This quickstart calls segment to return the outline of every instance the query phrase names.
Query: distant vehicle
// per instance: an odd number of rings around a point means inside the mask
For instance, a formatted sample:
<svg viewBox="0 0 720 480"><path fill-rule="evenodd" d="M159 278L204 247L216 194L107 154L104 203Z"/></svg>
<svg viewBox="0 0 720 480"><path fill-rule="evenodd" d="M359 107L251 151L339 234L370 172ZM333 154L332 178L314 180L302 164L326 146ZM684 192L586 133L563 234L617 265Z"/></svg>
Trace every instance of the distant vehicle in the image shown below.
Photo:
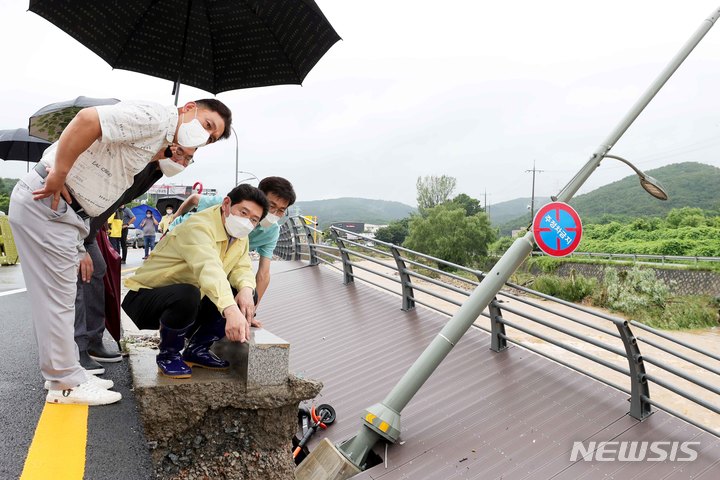
<svg viewBox="0 0 720 480"><path fill-rule="evenodd" d="M129 228L127 238L127 245L133 248L143 248L144 244L142 230L134 228Z"/></svg>
<svg viewBox="0 0 720 480"><path fill-rule="evenodd" d="M131 228L128 232L127 240L126 242L129 247L136 248L144 248L144 238L142 230L135 228ZM156 239L156 244L158 243L162 235L157 231L155 235Z"/></svg>

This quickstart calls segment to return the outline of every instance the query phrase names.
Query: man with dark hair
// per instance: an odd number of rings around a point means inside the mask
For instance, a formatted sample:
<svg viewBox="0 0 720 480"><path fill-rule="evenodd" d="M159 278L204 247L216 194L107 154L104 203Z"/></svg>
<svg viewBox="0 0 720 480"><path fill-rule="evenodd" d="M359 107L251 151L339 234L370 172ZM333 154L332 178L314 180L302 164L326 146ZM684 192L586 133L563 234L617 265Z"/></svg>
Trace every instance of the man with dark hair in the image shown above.
<svg viewBox="0 0 720 480"><path fill-rule="evenodd" d="M140 329L160 329L159 353L156 360L161 374L173 378L187 378L191 376L191 366L225 370L229 365L209 351L211 345L225 336L232 341L245 342L249 337L253 311L246 307L251 304L255 282L249 257L248 235L268 213L268 201L261 191L249 185L239 185L224 197L222 203L198 213L181 226L169 232L158 245L153 254L125 283L129 290L122 304L124 310ZM190 341L185 349L186 335Z"/></svg>
<svg viewBox="0 0 720 480"><path fill-rule="evenodd" d="M231 132L232 118L232 114L229 108L224 104L218 100L214 99L203 99L194 102L198 109L202 109L216 113L220 116L224 123L224 129L222 133L218 138L209 140L211 143L221 139L229 139Z"/></svg>
<svg viewBox="0 0 720 480"><path fill-rule="evenodd" d="M271 176L260 181L258 187L267 197L269 204L269 212L258 227L257 226L249 236L250 242L250 250L258 252L260 257L256 279L256 300L254 308L256 308L268 287L270 280L270 265L279 236L280 230L278 222L286 214L287 210L296 200L296 195L292 184L283 177ZM190 217L190 212L194 207L199 212L222 202L222 197L193 194L186 199L175 214L175 219L169 227L170 231Z"/></svg>
<svg viewBox="0 0 720 480"><path fill-rule="evenodd" d="M85 257L83 239L88 235L88 219L101 215L132 185L134 176L145 168L150 161L174 142L188 148L195 148L212 143L229 134L231 117L224 117L213 108L190 102L181 107L166 106L151 102L120 102L116 104L82 109L64 129L58 141L46 149L41 160L36 167L15 185L11 198L9 217L19 254L28 294L33 299L31 313L38 349L40 368L49 388L46 401L50 403L96 405L110 404L121 400L120 393L110 391L88 376L78 361L77 347L73 339L74 307L77 290L77 271L81 256ZM183 170L185 165L171 164L159 166L167 176Z"/></svg>

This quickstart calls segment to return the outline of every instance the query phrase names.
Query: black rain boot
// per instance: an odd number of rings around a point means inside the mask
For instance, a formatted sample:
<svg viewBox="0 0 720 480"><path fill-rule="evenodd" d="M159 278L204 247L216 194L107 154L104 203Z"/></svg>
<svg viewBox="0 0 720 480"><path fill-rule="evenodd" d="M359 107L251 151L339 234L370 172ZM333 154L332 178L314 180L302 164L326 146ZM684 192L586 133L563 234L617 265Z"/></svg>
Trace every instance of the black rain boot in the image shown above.
<svg viewBox="0 0 720 480"><path fill-rule="evenodd" d="M221 317L202 323L200 326L189 340L187 348L184 351L182 357L186 364L209 369L220 370L226 370L229 366L229 362L221 359L209 350L213 343L221 339L225 336L225 320Z"/></svg>
<svg viewBox="0 0 720 480"><path fill-rule="evenodd" d="M183 378L191 378L192 369L183 361L180 353L184 347L186 334L191 326L181 329L172 329L161 324L160 329L160 336L159 353L156 358L156 361L160 372L167 377L180 379Z"/></svg>

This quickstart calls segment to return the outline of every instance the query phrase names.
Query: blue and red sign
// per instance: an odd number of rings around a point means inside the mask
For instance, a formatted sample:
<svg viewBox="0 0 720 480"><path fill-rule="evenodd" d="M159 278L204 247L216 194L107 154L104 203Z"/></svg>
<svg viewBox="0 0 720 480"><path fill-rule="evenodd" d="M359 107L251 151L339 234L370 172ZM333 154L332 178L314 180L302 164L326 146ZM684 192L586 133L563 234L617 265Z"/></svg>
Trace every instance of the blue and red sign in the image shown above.
<svg viewBox="0 0 720 480"><path fill-rule="evenodd" d="M582 236L582 225L578 213L569 205L562 202L552 202L542 207L537 213L533 222L533 231L535 242L542 251L549 255L558 257L565 256L573 252L579 244Z"/></svg>

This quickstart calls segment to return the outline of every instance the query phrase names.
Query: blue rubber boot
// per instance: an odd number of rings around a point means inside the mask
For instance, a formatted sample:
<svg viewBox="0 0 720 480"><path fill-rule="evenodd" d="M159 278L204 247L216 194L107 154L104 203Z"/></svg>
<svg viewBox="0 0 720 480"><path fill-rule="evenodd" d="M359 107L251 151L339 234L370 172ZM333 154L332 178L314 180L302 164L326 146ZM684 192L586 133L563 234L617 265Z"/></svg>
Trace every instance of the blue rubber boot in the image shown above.
<svg viewBox="0 0 720 480"><path fill-rule="evenodd" d="M209 350L213 343L221 339L225 336L225 320L219 316L216 318L202 323L195 333L189 339L188 345L184 351L182 357L186 364L203 368L217 370L226 370L229 366L229 362L221 359Z"/></svg>
<svg viewBox="0 0 720 480"><path fill-rule="evenodd" d="M160 331L160 336L159 353L156 358L156 360L160 373L167 377L179 379L191 377L192 371L190 367L183 361L180 353L184 346L185 342L185 336L190 327L182 329L172 329L161 324Z"/></svg>

